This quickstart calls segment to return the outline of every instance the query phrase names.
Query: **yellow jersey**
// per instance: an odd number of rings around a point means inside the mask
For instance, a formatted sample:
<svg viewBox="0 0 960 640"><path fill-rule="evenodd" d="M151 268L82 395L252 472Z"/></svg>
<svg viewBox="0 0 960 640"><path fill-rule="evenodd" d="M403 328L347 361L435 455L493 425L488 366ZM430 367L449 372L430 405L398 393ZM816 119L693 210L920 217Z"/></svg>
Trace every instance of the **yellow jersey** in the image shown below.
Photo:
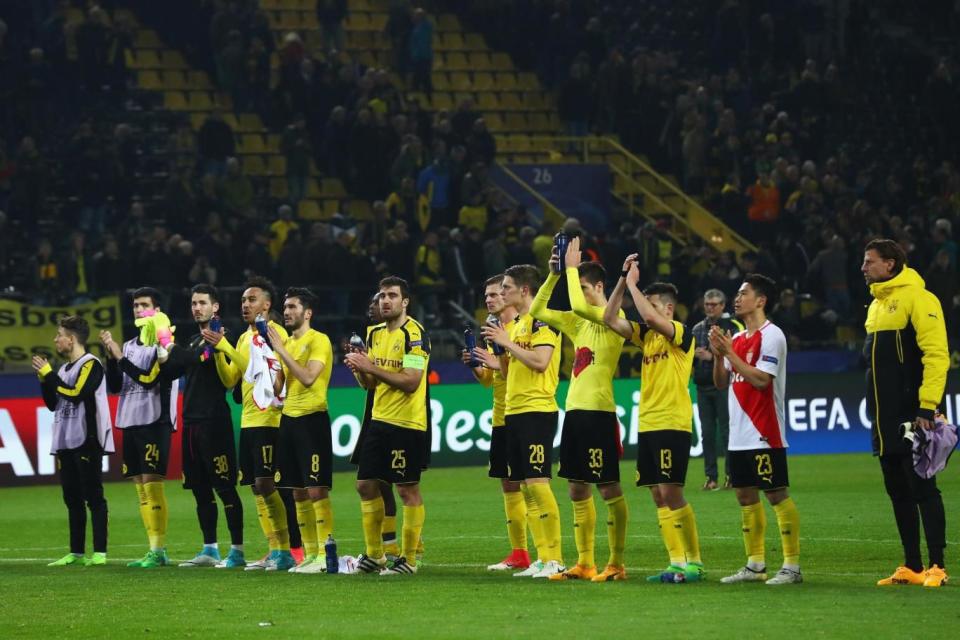
<svg viewBox="0 0 960 640"><path fill-rule="evenodd" d="M496 369L490 370L491 378L490 386L492 387L493 397L491 424L492 427L500 427L504 425L505 421L506 392L507 382L500 369ZM516 321L512 320L507 323L502 324L503 328L509 333ZM492 348L487 349L492 353Z"/></svg>
<svg viewBox="0 0 960 640"><path fill-rule="evenodd" d="M559 333L544 322L536 320L530 313L517 317L509 331L510 339L522 349L531 350L540 346L552 346L553 350L549 364L543 373L534 371L515 358L512 354L509 355L505 399L505 416L534 412L556 412L558 408L555 395L559 380L560 350L561 337Z"/></svg>
<svg viewBox="0 0 960 640"><path fill-rule="evenodd" d="M548 309L547 304L560 275L551 272L546 281L539 291L531 307L531 314L567 335L572 342L575 352L570 384L565 405L567 411L573 410L616 411L612 381L615 376L624 341L623 337L607 327L603 321L603 308L587 304L581 286L577 268L567 268L566 278L571 311L559 311ZM621 310L620 316L625 317Z"/></svg>
<svg viewBox="0 0 960 640"><path fill-rule="evenodd" d="M389 372L399 372L407 368L423 371L419 385L413 393L407 393L378 380L375 388L371 418L398 427L423 431L427 431L427 394L430 347L429 337L423 327L413 318L408 317L400 327L391 332L385 322L372 327L368 339L368 358L377 366Z"/></svg>
<svg viewBox="0 0 960 640"><path fill-rule="evenodd" d="M256 332L256 328L249 328L238 339L236 347L232 347L226 339L222 339L217 345L217 349L227 354L231 360L231 368L234 378L234 385L237 380L241 381L242 399L241 428L262 427L279 427L281 412L279 407L271 406L264 410L260 409L253 400L253 385L244 380L243 376L249 360L251 338ZM273 327L285 341L289 337L285 328L270 320L269 325Z"/></svg>
<svg viewBox="0 0 960 640"><path fill-rule="evenodd" d="M691 432L693 415L692 402L689 393L689 385L694 357L695 344L692 333L680 322L672 321L676 332L672 341L644 325L633 323L633 335L630 341L642 348L641 387L638 428L639 432L670 430Z"/></svg>
<svg viewBox="0 0 960 640"><path fill-rule="evenodd" d="M285 348L300 366L306 367L309 361L319 361L323 363L323 367L313 384L307 388L290 372L285 363L283 367L287 389L287 393L282 411L283 416L297 417L328 410L327 392L333 365L333 355L331 341L327 335L313 329L309 329L302 337L298 338L291 335L285 342Z"/></svg>

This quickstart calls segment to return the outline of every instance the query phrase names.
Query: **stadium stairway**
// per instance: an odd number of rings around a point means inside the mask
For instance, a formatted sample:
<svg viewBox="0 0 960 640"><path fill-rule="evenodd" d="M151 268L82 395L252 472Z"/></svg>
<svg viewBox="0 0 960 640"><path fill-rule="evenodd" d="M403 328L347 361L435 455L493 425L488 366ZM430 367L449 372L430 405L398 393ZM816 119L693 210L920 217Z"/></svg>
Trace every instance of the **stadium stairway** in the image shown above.
<svg viewBox="0 0 960 640"><path fill-rule="evenodd" d="M127 67L135 75L137 88L162 94L162 109L188 116L194 131L198 130L213 109L222 109L224 118L234 130L237 142L236 149L244 174L264 186L264 195L280 202L287 197L286 162L280 151L280 134L270 132L256 113L235 110L230 95L218 90L206 71L191 68L182 53L165 45L156 31L144 27L132 12L118 8L136 28L133 50L128 52ZM313 166L306 196L298 205L298 217L305 220L327 220L336 213L347 193L340 179L321 178ZM274 31L290 30L290 25L285 12L269 11ZM358 201L351 204L351 213L359 219L369 215L369 202ZM275 53L270 63L275 73L280 64Z"/></svg>

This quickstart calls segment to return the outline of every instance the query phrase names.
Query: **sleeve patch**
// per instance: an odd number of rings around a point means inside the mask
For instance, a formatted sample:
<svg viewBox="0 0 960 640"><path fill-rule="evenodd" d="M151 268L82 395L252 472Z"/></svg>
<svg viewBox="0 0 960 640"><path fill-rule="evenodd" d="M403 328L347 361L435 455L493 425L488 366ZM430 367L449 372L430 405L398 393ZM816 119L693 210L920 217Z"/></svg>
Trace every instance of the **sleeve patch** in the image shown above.
<svg viewBox="0 0 960 640"><path fill-rule="evenodd" d="M417 347L422 345L422 340L417 340L415 341L411 341L409 344L410 347Z"/></svg>
<svg viewBox="0 0 960 640"><path fill-rule="evenodd" d="M407 354L403 356L402 364L403 368L407 368L420 370L424 370L426 367L426 358L422 356L413 354Z"/></svg>
<svg viewBox="0 0 960 640"><path fill-rule="evenodd" d="M762 361L771 363L772 364L777 365L779 360L775 357L771 355L763 355L761 358Z"/></svg>
<svg viewBox="0 0 960 640"><path fill-rule="evenodd" d="M533 331L535 331L541 328L549 326L546 324L548 323L538 320L534 320L533 323L532 327Z"/></svg>

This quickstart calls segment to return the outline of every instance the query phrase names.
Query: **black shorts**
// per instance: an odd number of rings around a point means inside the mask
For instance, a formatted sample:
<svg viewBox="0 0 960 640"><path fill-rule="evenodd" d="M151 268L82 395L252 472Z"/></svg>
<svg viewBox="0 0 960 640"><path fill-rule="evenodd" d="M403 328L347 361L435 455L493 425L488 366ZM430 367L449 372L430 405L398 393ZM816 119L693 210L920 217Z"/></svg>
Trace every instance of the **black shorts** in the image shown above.
<svg viewBox="0 0 960 640"><path fill-rule="evenodd" d="M557 412L529 412L505 416L507 439L509 480L520 481L537 478L551 478L553 440L556 432Z"/></svg>
<svg viewBox="0 0 960 640"><path fill-rule="evenodd" d="M278 486L287 488L327 487L332 489L332 466L333 462L331 424L328 412L321 411L298 417L282 416L280 424L277 445L277 462Z"/></svg>
<svg viewBox="0 0 960 640"><path fill-rule="evenodd" d="M169 423L157 422L150 425L122 428L123 437L122 454L122 473L124 477L129 477L147 474L166 476L171 439L172 428Z"/></svg>
<svg viewBox="0 0 960 640"><path fill-rule="evenodd" d="M636 486L652 486L660 484L684 485L689 459L692 433L686 431L670 430L659 430L638 433L637 475Z"/></svg>
<svg viewBox="0 0 960 640"><path fill-rule="evenodd" d="M357 441L353 451L349 459L349 463L355 465L359 465L359 455L369 424L372 412L374 393L373 391L367 391L364 410Z"/></svg>
<svg viewBox="0 0 960 640"><path fill-rule="evenodd" d="M586 410L572 410L565 413L560 448L560 462L557 475L568 480L598 484L620 482L618 441L620 436L619 422L614 412Z"/></svg>
<svg viewBox="0 0 960 640"><path fill-rule="evenodd" d="M183 488L190 489L199 487L228 488L236 486L238 471L236 445L232 420L227 416L219 420L183 424L182 441Z"/></svg>
<svg viewBox="0 0 960 640"><path fill-rule="evenodd" d="M427 432L400 427L376 420L371 420L359 451L357 480L377 480L393 484L411 484L419 482L425 461Z"/></svg>
<svg viewBox="0 0 960 640"><path fill-rule="evenodd" d="M490 440L489 461L488 476L494 478L507 479L509 475L508 452L508 440L505 426L497 426L492 428Z"/></svg>
<svg viewBox="0 0 960 640"><path fill-rule="evenodd" d="M787 459L785 447L765 449L737 450L729 452L731 469L730 474L731 483L734 488L743 488L754 487L764 491L770 491L789 487Z"/></svg>
<svg viewBox="0 0 960 640"><path fill-rule="evenodd" d="M240 469L239 480L241 485L253 485L256 478L268 478L275 479L275 452L279 429L275 427L250 427L240 429L239 456Z"/></svg>

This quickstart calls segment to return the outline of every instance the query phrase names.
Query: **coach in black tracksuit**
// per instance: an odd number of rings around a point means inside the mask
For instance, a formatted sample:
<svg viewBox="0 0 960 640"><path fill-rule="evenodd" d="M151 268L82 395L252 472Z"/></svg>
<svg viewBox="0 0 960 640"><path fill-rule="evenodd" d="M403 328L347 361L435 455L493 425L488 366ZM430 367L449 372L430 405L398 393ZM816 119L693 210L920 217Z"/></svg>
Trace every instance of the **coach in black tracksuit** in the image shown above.
<svg viewBox="0 0 960 640"><path fill-rule="evenodd" d="M905 567L918 574L923 572L920 550L920 522L921 518L928 548L930 566L944 567L945 530L944 506L935 478L925 479L915 473L910 443L901 437L900 424L911 421L921 428L931 429L935 412L942 402L949 365L949 356L943 312L938 299L924 288L924 282L917 272L906 266L904 250L891 240L874 240L866 246L862 271L873 298L867 314L864 353L867 363L867 412L872 422L873 454L879 457L886 490L891 500L905 555ZM905 584L903 577L911 578L910 574L899 571L881 584Z"/></svg>

